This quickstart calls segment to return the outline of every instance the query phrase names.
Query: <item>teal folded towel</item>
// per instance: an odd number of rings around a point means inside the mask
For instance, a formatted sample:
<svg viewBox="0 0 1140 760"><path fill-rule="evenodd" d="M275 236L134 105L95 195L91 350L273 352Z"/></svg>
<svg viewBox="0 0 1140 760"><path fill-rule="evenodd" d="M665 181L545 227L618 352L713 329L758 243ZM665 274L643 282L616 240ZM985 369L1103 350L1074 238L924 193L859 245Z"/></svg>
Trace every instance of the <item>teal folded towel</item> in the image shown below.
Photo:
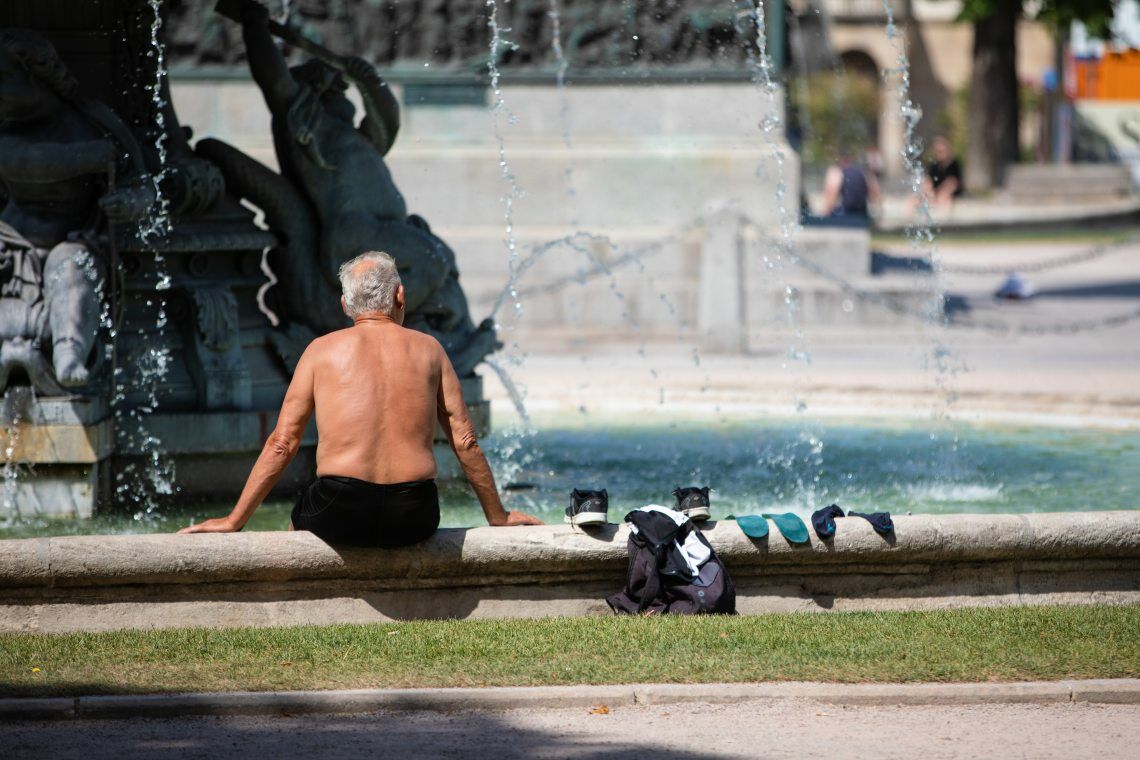
<svg viewBox="0 0 1140 760"><path fill-rule="evenodd" d="M770 533L767 518L756 515L743 515L735 518L742 531L748 536L752 538L764 538Z"/></svg>
<svg viewBox="0 0 1140 760"><path fill-rule="evenodd" d="M809 531L803 520L796 515L790 513L774 514L764 513L763 517L773 521L781 533L789 542L797 544L809 542Z"/></svg>

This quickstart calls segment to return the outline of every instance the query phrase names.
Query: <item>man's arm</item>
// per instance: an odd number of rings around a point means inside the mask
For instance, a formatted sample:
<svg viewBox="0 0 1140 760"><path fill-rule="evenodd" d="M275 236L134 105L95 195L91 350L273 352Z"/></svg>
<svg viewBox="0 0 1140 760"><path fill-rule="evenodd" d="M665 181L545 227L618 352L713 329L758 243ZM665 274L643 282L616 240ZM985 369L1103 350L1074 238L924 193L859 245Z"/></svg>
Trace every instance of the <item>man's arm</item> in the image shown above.
<svg viewBox="0 0 1140 760"><path fill-rule="evenodd" d="M843 181L843 174L841 169L837 166L833 165L827 169L825 176L824 190L823 193L822 216L830 216L838 205L838 201Z"/></svg>
<svg viewBox="0 0 1140 760"><path fill-rule="evenodd" d="M360 125L360 132L374 145L381 155L386 155L394 142L400 126L399 104L389 86L370 63L360 57L353 57L346 60L346 75L350 82L355 85L360 92L365 109L365 116Z"/></svg>
<svg viewBox="0 0 1140 760"><path fill-rule="evenodd" d="M285 60L267 29L268 12L264 6L254 0L246 0L241 11L243 38L251 74L262 93L271 112L278 113L286 109L296 96L299 86L293 79Z"/></svg>
<svg viewBox="0 0 1140 760"><path fill-rule="evenodd" d="M493 526L542 525L541 520L520 511L506 511L499 497L491 470L477 440L463 397L459 380L450 361L440 345L435 345L440 354L441 378L437 399L437 413L439 421L459 462L481 505L489 525Z"/></svg>
<svg viewBox="0 0 1140 760"><path fill-rule="evenodd" d="M877 207L880 202L882 197L880 185L877 178L873 172L866 168L863 169L868 189L868 196L869 206L873 206Z"/></svg>
<svg viewBox="0 0 1140 760"><path fill-rule="evenodd" d="M239 499L229 515L222 518L216 518L182 529L178 533L231 532L240 530L273 488L299 449L304 431L314 408L314 382L310 347L300 358L284 400L275 429L269 437L249 476Z"/></svg>
<svg viewBox="0 0 1140 760"><path fill-rule="evenodd" d="M959 188L960 184L958 177L951 175L946 175L935 191L936 199L937 204L949 205L954 201L955 195Z"/></svg>

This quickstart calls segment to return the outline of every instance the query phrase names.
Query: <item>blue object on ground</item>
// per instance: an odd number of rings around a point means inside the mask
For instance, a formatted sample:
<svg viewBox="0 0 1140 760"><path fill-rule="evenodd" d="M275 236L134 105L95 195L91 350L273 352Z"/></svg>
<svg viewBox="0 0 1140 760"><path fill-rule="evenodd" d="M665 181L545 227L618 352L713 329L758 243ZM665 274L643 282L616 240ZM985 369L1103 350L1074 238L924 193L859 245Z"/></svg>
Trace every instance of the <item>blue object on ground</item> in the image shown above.
<svg viewBox="0 0 1140 760"><path fill-rule="evenodd" d="M995 293L995 297L1013 300L1023 300L1028 299L1034 296L1036 292L1035 288L1024 278L1016 272L1010 272L1006 279Z"/></svg>
<svg viewBox="0 0 1140 760"><path fill-rule="evenodd" d="M792 543L807 543L810 539L809 532L803 520L793 513L774 514L764 513L764 517L772 520L785 538Z"/></svg>
<svg viewBox="0 0 1140 760"><path fill-rule="evenodd" d="M742 531L748 536L752 538L763 538L767 536L769 532L768 520L764 517L755 515L744 515L735 518Z"/></svg>
<svg viewBox="0 0 1140 760"><path fill-rule="evenodd" d="M833 504L816 511L812 514L811 520L817 534L822 539L826 539L834 536L836 529L834 518L844 516L843 510L837 504Z"/></svg>
<svg viewBox="0 0 1140 760"><path fill-rule="evenodd" d="M875 531L881 535L885 536L893 533L894 527L889 512L863 513L849 512L848 516L862 517L870 523Z"/></svg>

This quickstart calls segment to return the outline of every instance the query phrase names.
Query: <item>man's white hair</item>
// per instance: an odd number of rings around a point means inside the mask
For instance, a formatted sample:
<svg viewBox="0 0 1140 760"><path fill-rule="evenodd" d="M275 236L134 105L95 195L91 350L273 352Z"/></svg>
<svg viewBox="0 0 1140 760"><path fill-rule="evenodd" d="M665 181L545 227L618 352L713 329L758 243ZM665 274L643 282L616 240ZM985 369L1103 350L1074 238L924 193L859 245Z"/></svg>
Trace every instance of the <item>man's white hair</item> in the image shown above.
<svg viewBox="0 0 1140 760"><path fill-rule="evenodd" d="M402 283L393 257L384 252L368 251L344 263L340 268L338 273L347 312L351 318L367 312L380 312L390 316L395 312L397 290Z"/></svg>

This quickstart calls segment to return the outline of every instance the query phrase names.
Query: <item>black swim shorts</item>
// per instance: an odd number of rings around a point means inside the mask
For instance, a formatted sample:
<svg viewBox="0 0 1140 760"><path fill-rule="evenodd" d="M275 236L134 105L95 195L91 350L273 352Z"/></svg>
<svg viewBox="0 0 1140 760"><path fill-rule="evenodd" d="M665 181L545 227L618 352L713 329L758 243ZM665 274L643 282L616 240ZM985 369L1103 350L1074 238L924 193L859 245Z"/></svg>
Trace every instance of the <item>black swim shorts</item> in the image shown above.
<svg viewBox="0 0 1140 760"><path fill-rule="evenodd" d="M388 548L402 547L425 540L438 528L440 518L438 494L434 479L394 484L378 484L343 476L322 476L315 481L299 495L291 517L293 529L310 531L330 544Z"/></svg>

